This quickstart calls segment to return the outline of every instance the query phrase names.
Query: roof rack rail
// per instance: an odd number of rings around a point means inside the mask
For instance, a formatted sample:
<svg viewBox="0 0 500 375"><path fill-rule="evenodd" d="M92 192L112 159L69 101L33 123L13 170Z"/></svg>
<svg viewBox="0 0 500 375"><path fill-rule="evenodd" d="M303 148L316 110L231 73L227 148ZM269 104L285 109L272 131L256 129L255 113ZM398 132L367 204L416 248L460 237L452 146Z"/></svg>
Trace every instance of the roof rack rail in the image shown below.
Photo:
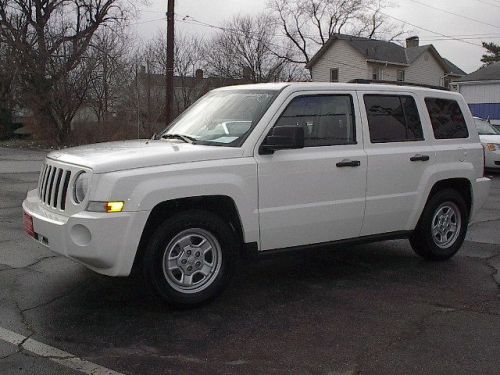
<svg viewBox="0 0 500 375"><path fill-rule="evenodd" d="M387 85L406 86L410 86L427 88L439 90L444 91L450 91L450 89L441 86L437 86L424 84L411 83L407 82L393 81L379 80L359 79L355 79L348 82L350 83L365 84L383 84Z"/></svg>

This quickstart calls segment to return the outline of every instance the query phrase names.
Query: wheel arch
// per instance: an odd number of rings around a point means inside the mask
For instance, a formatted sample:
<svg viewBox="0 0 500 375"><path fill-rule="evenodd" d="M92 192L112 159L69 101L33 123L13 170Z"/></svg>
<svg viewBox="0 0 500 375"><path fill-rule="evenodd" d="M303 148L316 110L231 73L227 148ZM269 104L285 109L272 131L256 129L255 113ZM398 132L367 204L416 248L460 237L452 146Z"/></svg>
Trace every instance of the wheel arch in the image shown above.
<svg viewBox="0 0 500 375"><path fill-rule="evenodd" d="M464 199L466 203L468 212L468 217L470 217L472 209L473 198L472 193L472 185L470 181L466 178L451 178L449 179L441 180L435 183L431 189L428 195L426 202L434 195L439 191L446 189L452 189L458 192Z"/></svg>
<svg viewBox="0 0 500 375"><path fill-rule="evenodd" d="M245 239L243 227L239 211L235 202L232 198L226 195L208 195L206 196L200 196L181 198L164 201L157 204L150 213L142 233L132 268L133 272L139 268L148 240L159 224L168 218L178 213L192 209L196 209L208 211L220 216L223 220L227 221L242 245Z"/></svg>

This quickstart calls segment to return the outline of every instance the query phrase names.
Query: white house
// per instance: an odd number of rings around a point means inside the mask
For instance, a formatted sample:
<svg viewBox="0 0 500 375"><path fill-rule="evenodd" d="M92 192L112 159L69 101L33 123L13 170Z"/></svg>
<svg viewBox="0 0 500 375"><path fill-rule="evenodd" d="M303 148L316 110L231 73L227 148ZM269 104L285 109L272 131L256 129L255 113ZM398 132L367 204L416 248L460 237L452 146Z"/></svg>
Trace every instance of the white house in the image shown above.
<svg viewBox="0 0 500 375"><path fill-rule="evenodd" d="M493 124L500 124L500 62L498 62L482 68L466 76L461 78L454 83L456 90L460 92L464 97L474 115L485 119L489 119Z"/></svg>
<svg viewBox="0 0 500 375"><path fill-rule="evenodd" d="M395 43L341 34L334 34L321 49L317 52L305 67L310 70L313 81L347 82L367 80L384 81L395 81L426 85L449 87L449 83L467 74L462 70L441 56L433 45L419 46L419 37L411 37L406 40L406 48Z"/></svg>

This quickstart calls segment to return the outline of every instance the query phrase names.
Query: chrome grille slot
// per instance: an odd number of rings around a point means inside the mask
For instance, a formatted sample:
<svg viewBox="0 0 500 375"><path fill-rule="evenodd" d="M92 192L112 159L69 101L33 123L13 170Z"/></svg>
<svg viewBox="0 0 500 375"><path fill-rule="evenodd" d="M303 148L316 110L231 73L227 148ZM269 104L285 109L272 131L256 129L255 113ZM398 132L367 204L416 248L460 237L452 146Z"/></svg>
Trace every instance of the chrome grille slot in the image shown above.
<svg viewBox="0 0 500 375"><path fill-rule="evenodd" d="M68 190L72 174L71 170L48 164L45 164L42 168L39 180L38 193L40 200L47 206L54 209L58 209L64 211L66 207L67 190Z"/></svg>
<svg viewBox="0 0 500 375"><path fill-rule="evenodd" d="M38 185L38 195L40 199L41 200L42 200L43 194L42 196L43 188L43 184L45 176L48 166L45 164L44 164L41 171L39 178Z"/></svg>
<svg viewBox="0 0 500 375"><path fill-rule="evenodd" d="M47 187L50 176L52 171L52 167L50 166L49 165L44 181L43 192L43 196L42 200L45 202L46 202L47 196Z"/></svg>
<svg viewBox="0 0 500 375"><path fill-rule="evenodd" d="M61 191L60 190L60 184L63 172L63 170L62 169L58 169L57 171L54 190L54 198L52 207L57 208L58 202L59 201L60 202Z"/></svg>
<svg viewBox="0 0 500 375"><path fill-rule="evenodd" d="M66 171L64 182L62 190L61 205L61 210L65 210L66 204L66 200L67 192L71 175L71 171Z"/></svg>

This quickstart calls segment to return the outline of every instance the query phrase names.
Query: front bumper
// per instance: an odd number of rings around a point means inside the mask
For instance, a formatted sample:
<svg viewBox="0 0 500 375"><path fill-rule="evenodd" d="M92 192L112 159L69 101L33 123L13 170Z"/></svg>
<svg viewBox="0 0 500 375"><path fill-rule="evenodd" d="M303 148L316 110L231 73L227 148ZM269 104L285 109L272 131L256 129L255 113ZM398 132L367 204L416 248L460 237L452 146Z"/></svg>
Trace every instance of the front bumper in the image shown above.
<svg viewBox="0 0 500 375"><path fill-rule="evenodd" d="M497 151L489 151L485 153L485 167L488 169L500 169L500 150L495 150Z"/></svg>
<svg viewBox="0 0 500 375"><path fill-rule="evenodd" d="M142 233L149 215L149 211L113 213L115 214L88 212L84 211L68 217L48 210L40 201L37 194L37 190L31 190L23 203L23 210L33 218L33 226L35 237L39 242L48 247L54 252L72 259L84 265L95 272L110 276L126 276L130 274Z"/></svg>

